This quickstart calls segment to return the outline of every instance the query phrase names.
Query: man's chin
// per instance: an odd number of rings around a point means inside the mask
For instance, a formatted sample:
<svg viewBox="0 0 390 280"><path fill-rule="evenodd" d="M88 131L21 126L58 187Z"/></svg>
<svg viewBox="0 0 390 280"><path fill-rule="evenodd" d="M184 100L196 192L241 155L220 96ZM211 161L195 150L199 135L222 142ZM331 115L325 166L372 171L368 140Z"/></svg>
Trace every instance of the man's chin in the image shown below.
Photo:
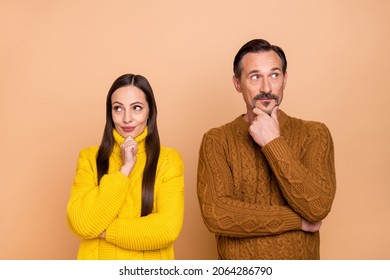
<svg viewBox="0 0 390 280"><path fill-rule="evenodd" d="M273 110L273 107L272 109L270 108L258 108L261 110L266 113L266 114L271 115L271 114Z"/></svg>
<svg viewBox="0 0 390 280"><path fill-rule="evenodd" d="M266 114L271 115L272 111L274 110L275 106L279 105L275 102L276 103L269 104L266 106L265 106L262 104L259 106L256 107L261 110L266 113Z"/></svg>

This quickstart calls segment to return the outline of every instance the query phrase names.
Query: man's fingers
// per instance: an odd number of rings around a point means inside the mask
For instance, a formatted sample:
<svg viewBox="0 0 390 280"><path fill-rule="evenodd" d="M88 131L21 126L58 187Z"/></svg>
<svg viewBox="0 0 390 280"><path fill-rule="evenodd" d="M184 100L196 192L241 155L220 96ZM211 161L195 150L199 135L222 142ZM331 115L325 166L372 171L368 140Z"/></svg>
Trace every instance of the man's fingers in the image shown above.
<svg viewBox="0 0 390 280"><path fill-rule="evenodd" d="M279 105L275 105L271 113L271 117L276 120L278 119L279 113Z"/></svg>

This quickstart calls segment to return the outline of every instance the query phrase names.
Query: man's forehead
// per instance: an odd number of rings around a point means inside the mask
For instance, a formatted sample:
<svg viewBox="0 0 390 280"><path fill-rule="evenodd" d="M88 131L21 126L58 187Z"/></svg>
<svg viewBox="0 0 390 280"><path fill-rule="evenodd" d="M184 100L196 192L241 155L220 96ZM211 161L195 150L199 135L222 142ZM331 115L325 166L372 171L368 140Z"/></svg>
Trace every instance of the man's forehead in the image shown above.
<svg viewBox="0 0 390 280"><path fill-rule="evenodd" d="M271 50L270 51L254 52L247 53L243 58L241 62L242 62L242 69L248 71L254 71L257 69L266 68L270 70L282 70L282 62L281 58L277 55L277 53Z"/></svg>

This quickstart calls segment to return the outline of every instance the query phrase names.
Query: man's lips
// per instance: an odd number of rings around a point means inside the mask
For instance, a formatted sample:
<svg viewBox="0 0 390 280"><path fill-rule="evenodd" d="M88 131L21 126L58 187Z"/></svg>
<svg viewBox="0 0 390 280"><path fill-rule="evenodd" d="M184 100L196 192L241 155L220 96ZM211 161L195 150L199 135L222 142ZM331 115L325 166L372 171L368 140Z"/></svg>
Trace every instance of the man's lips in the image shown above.
<svg viewBox="0 0 390 280"><path fill-rule="evenodd" d="M254 108L262 105L266 107L267 107L272 103L274 106L278 104L276 99L272 98L260 98L262 99L258 99L254 101L253 106ZM257 103L260 103L258 106Z"/></svg>
<svg viewBox="0 0 390 280"><path fill-rule="evenodd" d="M256 103L259 101L260 103L266 105L264 106L268 106L271 102L272 103L278 104L279 97L276 94L270 93L261 93L254 96L253 103L253 107L256 107Z"/></svg>

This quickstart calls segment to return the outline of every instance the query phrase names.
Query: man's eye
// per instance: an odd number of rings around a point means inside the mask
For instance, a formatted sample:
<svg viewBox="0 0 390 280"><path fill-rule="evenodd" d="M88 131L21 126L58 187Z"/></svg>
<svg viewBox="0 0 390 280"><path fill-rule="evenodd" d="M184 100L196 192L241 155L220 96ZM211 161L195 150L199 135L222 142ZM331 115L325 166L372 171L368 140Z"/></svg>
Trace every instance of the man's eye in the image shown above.
<svg viewBox="0 0 390 280"><path fill-rule="evenodd" d="M275 78L279 77L279 73L274 73L271 75L274 79Z"/></svg>
<svg viewBox="0 0 390 280"><path fill-rule="evenodd" d="M257 75L253 75L252 77L251 75L251 80L258 80L259 78L259 76Z"/></svg>

